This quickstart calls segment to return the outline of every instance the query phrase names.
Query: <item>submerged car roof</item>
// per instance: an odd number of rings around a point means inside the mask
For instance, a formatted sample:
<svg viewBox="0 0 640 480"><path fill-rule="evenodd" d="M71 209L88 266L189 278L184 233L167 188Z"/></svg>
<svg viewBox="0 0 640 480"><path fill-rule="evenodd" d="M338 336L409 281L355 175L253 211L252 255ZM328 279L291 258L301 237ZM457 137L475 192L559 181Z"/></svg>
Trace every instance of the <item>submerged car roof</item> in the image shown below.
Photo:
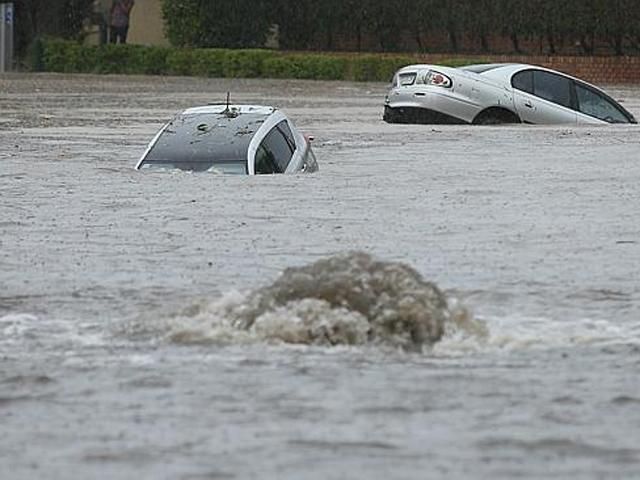
<svg viewBox="0 0 640 480"><path fill-rule="evenodd" d="M174 162L210 162L214 163L245 160L252 138L269 116L276 112L274 107L243 105L208 105L186 109L167 124L144 157L145 162L160 162L170 159Z"/></svg>
<svg viewBox="0 0 640 480"><path fill-rule="evenodd" d="M228 111L236 113L240 115L248 114L252 114L268 116L276 111L276 108L271 106L251 105L238 105L219 103L221 104L210 104L203 106L192 107L187 109L182 112L183 115L196 114L200 113L205 114L222 114Z"/></svg>

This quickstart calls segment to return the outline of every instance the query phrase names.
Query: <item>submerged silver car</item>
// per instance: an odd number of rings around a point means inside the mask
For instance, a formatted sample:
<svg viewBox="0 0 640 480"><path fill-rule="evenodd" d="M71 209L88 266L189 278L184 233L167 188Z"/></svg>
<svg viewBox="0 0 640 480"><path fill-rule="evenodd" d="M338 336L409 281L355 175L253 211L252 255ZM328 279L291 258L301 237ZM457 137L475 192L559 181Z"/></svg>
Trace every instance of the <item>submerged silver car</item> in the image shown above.
<svg viewBox="0 0 640 480"><path fill-rule="evenodd" d="M187 109L163 126L150 143L135 168L139 170L156 167L160 168L250 175L283 173L314 172L318 170L317 162L311 147L311 138L300 133L284 113L274 107L243 105L209 105Z"/></svg>
<svg viewBox="0 0 640 480"><path fill-rule="evenodd" d="M485 64L458 68L430 65L410 65L399 70L394 76L391 88L385 100L384 119L387 123L468 124L528 123L533 124L582 124L637 123L635 117L602 90L581 80L559 72L537 66L522 64Z"/></svg>

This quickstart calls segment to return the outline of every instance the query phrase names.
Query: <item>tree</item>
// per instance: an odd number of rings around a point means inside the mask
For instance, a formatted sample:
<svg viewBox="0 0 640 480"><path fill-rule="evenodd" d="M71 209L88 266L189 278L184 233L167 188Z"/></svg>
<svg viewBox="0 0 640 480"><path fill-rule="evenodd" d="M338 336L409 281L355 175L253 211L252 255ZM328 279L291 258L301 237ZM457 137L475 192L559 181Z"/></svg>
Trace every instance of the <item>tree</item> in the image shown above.
<svg viewBox="0 0 640 480"><path fill-rule="evenodd" d="M15 6L17 48L18 54L22 54L37 36L47 35L70 39L78 39L82 37L82 32L85 21L89 20L93 12L93 0L14 0Z"/></svg>
<svg viewBox="0 0 640 480"><path fill-rule="evenodd" d="M439 0L405 0L403 1L398 1L397 4L405 19L407 31L413 38L419 51L424 51L428 49L428 45L425 44L424 37L430 32L437 30L439 22L438 8Z"/></svg>
<svg viewBox="0 0 640 480"><path fill-rule="evenodd" d="M272 22L272 9L268 0L163 0L163 9L167 35L171 43L178 46L236 48L244 48L263 47Z"/></svg>
<svg viewBox="0 0 640 480"><path fill-rule="evenodd" d="M520 42L523 37L530 36L533 32L531 19L535 17L535 13L532 7L533 3L529 0L498 0L496 11L496 30L500 32L503 36L508 37L511 42L514 52L521 54L522 50Z"/></svg>
<svg viewBox="0 0 640 480"><path fill-rule="evenodd" d="M318 4L323 2L318 2L310 0L296 0L294 3L289 0L277 0L275 3L275 9L278 26L279 24L280 44L281 48L288 49L295 49L304 50L312 48L318 31Z"/></svg>

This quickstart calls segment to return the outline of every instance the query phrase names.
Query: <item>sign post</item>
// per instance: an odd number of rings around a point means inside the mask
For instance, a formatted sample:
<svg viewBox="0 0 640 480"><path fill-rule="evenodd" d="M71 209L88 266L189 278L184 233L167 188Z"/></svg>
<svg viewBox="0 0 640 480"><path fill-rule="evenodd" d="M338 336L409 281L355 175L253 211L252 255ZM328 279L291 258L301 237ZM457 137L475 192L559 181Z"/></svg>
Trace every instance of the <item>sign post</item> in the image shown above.
<svg viewBox="0 0 640 480"><path fill-rule="evenodd" d="M4 73L13 69L14 37L14 3L0 3L0 73Z"/></svg>

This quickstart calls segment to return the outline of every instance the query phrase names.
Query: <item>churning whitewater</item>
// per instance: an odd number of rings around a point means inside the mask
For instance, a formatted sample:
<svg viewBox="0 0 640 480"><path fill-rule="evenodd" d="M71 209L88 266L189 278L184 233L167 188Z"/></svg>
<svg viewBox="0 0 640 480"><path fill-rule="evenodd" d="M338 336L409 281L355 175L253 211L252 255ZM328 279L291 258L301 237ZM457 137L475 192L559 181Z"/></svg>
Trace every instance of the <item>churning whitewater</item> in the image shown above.
<svg viewBox="0 0 640 480"><path fill-rule="evenodd" d="M431 346L442 338L447 323L454 322L460 323L469 315L459 306L452 312L445 296L437 286L422 279L421 275L409 266L400 263L380 261L363 252L351 252L321 260L307 266L286 269L273 284L244 294L229 294L216 301L191 309L190 315L181 315L169 322L169 338L178 343L277 341L285 343L325 346L370 344L416 350Z"/></svg>

